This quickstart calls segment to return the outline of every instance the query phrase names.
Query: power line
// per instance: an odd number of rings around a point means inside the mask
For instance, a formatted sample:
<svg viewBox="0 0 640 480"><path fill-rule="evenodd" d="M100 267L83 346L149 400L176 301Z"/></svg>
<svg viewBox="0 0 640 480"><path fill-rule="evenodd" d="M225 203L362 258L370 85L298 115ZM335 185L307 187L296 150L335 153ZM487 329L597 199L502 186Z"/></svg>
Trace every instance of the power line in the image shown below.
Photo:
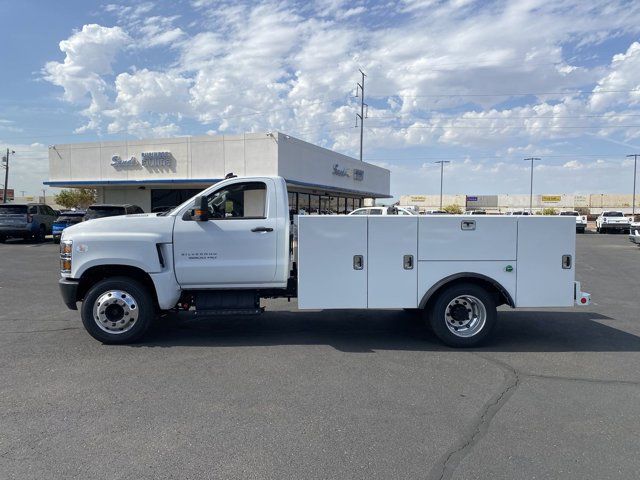
<svg viewBox="0 0 640 480"><path fill-rule="evenodd" d="M386 94L371 94L372 97L377 98L387 98L392 97L415 98L442 97L490 97L513 96L530 96L553 95L572 95L589 94L624 93L640 93L640 89L636 88L635 89L625 90L600 90L596 91L590 90L582 90L559 92L531 92L509 93L469 93L467 94L459 93L454 94L452 93L416 95L405 95L400 93Z"/></svg>

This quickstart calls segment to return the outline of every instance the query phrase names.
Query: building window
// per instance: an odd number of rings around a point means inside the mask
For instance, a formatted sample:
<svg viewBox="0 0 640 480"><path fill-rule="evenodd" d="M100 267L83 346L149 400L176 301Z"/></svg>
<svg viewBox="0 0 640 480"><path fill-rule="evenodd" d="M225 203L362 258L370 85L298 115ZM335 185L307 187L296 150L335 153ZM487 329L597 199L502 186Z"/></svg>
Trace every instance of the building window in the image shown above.
<svg viewBox="0 0 640 480"><path fill-rule="evenodd" d="M330 197L329 208L331 212L331 213L336 214L338 213L338 198L336 197Z"/></svg>
<svg viewBox="0 0 640 480"><path fill-rule="evenodd" d="M289 209L290 215L294 215L298 213L298 193L296 192L290 192L288 193Z"/></svg>
<svg viewBox="0 0 640 480"><path fill-rule="evenodd" d="M346 212L346 198L342 197L341 196L338 200L338 213L343 214L347 213Z"/></svg>
<svg viewBox="0 0 640 480"><path fill-rule="evenodd" d="M308 214L310 210L310 203L309 194L303 193L298 193L298 213L303 212L306 214Z"/></svg>
<svg viewBox="0 0 640 480"><path fill-rule="evenodd" d="M329 197L325 196L321 196L323 197L320 197L320 213L323 214L329 214Z"/></svg>
<svg viewBox="0 0 640 480"><path fill-rule="evenodd" d="M317 195L310 195L310 204L309 213L312 214L318 214L320 209L320 197Z"/></svg>

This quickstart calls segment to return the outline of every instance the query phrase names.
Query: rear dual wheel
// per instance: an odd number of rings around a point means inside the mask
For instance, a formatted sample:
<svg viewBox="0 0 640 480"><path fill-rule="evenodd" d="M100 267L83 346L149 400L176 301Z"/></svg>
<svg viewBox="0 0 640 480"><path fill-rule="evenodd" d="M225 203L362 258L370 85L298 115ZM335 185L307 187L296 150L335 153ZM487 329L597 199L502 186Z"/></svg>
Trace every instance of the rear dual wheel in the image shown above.
<svg viewBox="0 0 640 480"><path fill-rule="evenodd" d="M446 288L437 297L427 312L429 324L437 337L445 344L452 347L475 347L487 339L493 330L497 322L497 303L493 293L478 285L469 283L461 283Z"/></svg>

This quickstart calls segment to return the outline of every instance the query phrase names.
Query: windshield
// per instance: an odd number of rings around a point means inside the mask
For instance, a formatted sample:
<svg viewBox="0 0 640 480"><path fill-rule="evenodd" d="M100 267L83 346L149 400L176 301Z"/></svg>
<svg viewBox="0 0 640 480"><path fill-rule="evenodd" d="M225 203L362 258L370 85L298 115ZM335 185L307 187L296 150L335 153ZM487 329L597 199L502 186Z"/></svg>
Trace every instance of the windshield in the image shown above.
<svg viewBox="0 0 640 480"><path fill-rule="evenodd" d="M84 213L80 213L76 214L64 214L60 216L56 219L56 222L74 223L78 223L82 221L84 217Z"/></svg>
<svg viewBox="0 0 640 480"><path fill-rule="evenodd" d="M116 206L97 206L93 207L89 207L84 217L87 220L93 219L113 216L124 215L125 211L124 207Z"/></svg>
<svg viewBox="0 0 640 480"><path fill-rule="evenodd" d="M563 216L579 216L578 212L561 212L560 215Z"/></svg>
<svg viewBox="0 0 640 480"><path fill-rule="evenodd" d="M622 212L606 212L602 215L605 217L623 217L623 216Z"/></svg>
<svg viewBox="0 0 640 480"><path fill-rule="evenodd" d="M14 205L0 204L0 215L17 214L26 214L27 212L27 206L25 205Z"/></svg>

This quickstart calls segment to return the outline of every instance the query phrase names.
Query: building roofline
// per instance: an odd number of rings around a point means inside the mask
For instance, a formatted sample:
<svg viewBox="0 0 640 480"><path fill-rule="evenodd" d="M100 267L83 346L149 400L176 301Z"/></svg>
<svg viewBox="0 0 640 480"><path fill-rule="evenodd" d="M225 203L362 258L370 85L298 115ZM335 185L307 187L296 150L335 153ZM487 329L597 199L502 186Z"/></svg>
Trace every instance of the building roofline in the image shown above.
<svg viewBox="0 0 640 480"><path fill-rule="evenodd" d="M68 187L72 188L85 186L89 187L108 186L144 186L149 184L153 185L172 184L212 184L222 181L222 178L214 179L163 179L119 180L106 180L94 181L88 180L84 181L80 180L75 181L51 181L43 182L44 185L61 188ZM307 188L340 192L371 198L393 198L389 194L363 191L358 190L311 183L287 179L285 178L286 183L289 184Z"/></svg>

